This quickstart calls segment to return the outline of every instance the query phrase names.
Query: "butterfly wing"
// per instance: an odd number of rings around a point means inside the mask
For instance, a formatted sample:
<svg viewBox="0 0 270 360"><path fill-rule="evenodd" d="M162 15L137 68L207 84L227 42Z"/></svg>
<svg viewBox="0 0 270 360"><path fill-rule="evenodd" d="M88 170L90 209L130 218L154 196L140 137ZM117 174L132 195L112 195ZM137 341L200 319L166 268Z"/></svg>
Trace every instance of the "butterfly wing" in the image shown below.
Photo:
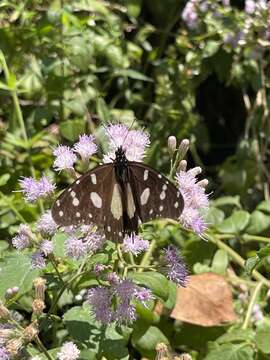
<svg viewBox="0 0 270 360"><path fill-rule="evenodd" d="M165 218L178 219L182 212L184 205L184 201L180 192L173 183L161 174L152 168L141 163L131 162L129 164L130 177L132 186L132 190L136 205L136 208L138 215L142 222L146 222L156 218Z"/></svg>

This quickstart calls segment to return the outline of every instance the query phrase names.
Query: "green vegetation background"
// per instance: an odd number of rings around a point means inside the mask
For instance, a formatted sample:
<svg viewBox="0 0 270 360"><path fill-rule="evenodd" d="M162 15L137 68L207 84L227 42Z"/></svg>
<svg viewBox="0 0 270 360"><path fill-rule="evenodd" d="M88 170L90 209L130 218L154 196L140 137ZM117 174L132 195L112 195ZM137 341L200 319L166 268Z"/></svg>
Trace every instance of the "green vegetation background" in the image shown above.
<svg viewBox="0 0 270 360"><path fill-rule="evenodd" d="M191 234L185 236L172 227L164 229L161 236L179 243L182 247L192 273L211 271L225 275L229 268L234 270L239 279L249 279L247 274L257 264L259 272L254 277L254 284L246 290L249 296L259 280L263 286L259 297L252 301L260 304L265 319L258 325L245 318L249 303L241 303L238 298L240 290L234 287L234 298L239 320L230 326L206 328L184 324L179 326L173 336L171 320L158 325L161 331L152 343L138 332L132 343L134 353L154 357L154 343L167 338L175 351L192 353L195 359L217 360L270 359L270 331L268 289L269 263L268 259L270 238L269 159L269 42L265 37L269 12L257 18L244 13L244 1L234 1L229 8L217 1L208 1L216 8L199 15L197 29L189 29L180 15L187 1L175 0L130 0L114 1L92 0L57 1L25 0L0 1L0 241L2 257L9 252L9 242L20 221L20 214L29 222L35 221L38 215L36 207L23 202L20 194L16 193L19 176L40 175L44 172L54 177L51 167L53 161L51 148L59 142L72 143L82 132L93 132L100 138L100 124L118 121L129 123L134 119L150 133L152 145L146 161L166 173L170 167L166 142L169 135L175 135L178 139L189 138L191 142L189 166L201 166L210 182L209 189L212 204L209 215L210 231L213 241L206 243ZM235 36L245 29L249 15L251 24L243 41L229 41L229 36ZM8 284L1 281L0 294L4 294ZM60 175L60 186L65 186L66 176ZM255 336L254 330L262 332L262 337ZM228 335L232 331L232 336L218 338L224 333ZM250 258L245 270L243 261ZM26 299L24 311L28 309Z"/></svg>

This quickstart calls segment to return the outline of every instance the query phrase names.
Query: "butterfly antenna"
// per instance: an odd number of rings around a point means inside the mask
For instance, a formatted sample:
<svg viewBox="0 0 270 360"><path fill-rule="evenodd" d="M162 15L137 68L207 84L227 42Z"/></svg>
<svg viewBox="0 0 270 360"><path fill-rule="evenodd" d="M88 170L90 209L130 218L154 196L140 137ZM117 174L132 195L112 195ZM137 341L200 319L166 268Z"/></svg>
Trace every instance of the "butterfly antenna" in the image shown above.
<svg viewBox="0 0 270 360"><path fill-rule="evenodd" d="M122 145L123 148L124 145L126 140L130 130L131 130L133 126L135 121L135 117L134 117L130 126L128 127L127 132L124 138Z"/></svg>

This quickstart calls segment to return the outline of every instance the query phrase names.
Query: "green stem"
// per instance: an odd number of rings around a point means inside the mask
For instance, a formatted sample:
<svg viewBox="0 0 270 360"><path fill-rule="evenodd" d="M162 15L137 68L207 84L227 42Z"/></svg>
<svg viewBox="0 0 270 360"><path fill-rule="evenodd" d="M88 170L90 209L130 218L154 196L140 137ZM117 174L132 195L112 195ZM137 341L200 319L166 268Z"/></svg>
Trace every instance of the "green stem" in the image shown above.
<svg viewBox="0 0 270 360"><path fill-rule="evenodd" d="M150 262L152 254L156 247L156 240L152 240L152 241L148 250L144 255L140 264L141 268L139 268L138 272L142 272L143 270Z"/></svg>
<svg viewBox="0 0 270 360"><path fill-rule="evenodd" d="M220 240L218 238L208 234L206 234L206 238L216 245L221 249L225 250L232 258L233 260L243 268L245 268L245 261L239 254L226 244ZM254 270L252 274L253 277L257 280L263 283L266 287L270 288L270 281L267 279L260 273L256 270Z"/></svg>
<svg viewBox="0 0 270 360"><path fill-rule="evenodd" d="M26 220L24 218L18 211L14 206L7 196L5 196L0 190L0 197L5 200L10 208L18 218L18 219L24 223L26 223Z"/></svg>
<svg viewBox="0 0 270 360"><path fill-rule="evenodd" d="M243 324L242 327L243 330L248 328L249 323L252 313L253 308L256 301L258 295L261 289L264 284L263 281L260 281L254 290L249 303L245 319Z"/></svg>
<svg viewBox="0 0 270 360"><path fill-rule="evenodd" d="M270 238L268 237L259 236L255 235L243 234L245 235L241 235L241 238L246 241L257 241L261 242L270 243ZM217 238L226 240L227 239L232 239L236 237L236 235L234 234L218 234L214 236L218 237Z"/></svg>
<svg viewBox="0 0 270 360"><path fill-rule="evenodd" d="M37 335L35 338L36 345L37 344L40 349L44 354L46 356L48 360L53 360L53 359L48 352L46 348L41 341Z"/></svg>
<svg viewBox="0 0 270 360"><path fill-rule="evenodd" d="M62 286L64 284L64 280L63 280L62 276L59 271L57 265L55 261L55 259L53 255L49 255L49 259L54 268L56 272L60 282L61 282Z"/></svg>

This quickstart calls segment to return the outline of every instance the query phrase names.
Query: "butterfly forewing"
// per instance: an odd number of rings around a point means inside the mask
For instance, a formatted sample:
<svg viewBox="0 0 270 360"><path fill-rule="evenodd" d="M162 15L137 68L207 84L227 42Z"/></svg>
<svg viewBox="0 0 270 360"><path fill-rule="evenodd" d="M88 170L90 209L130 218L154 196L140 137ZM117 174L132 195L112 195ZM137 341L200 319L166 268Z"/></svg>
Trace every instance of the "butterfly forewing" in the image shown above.
<svg viewBox="0 0 270 360"><path fill-rule="evenodd" d="M90 224L92 223L96 225L100 228L103 228L107 220L103 210L108 207L110 200L109 196L112 191L113 185L112 179L114 172L113 164L106 164L97 167L76 180L72 185L63 192L54 204L52 210L52 215L55 222L61 226L77 226L83 224Z"/></svg>
<svg viewBox="0 0 270 360"><path fill-rule="evenodd" d="M146 222L156 218L164 218L179 219L183 209L184 205L183 197L173 183L172 183L165 177L150 167L143 164L142 163L130 162L129 167L131 174L130 178L132 183L133 192L136 204L136 208L139 216L142 222Z"/></svg>

